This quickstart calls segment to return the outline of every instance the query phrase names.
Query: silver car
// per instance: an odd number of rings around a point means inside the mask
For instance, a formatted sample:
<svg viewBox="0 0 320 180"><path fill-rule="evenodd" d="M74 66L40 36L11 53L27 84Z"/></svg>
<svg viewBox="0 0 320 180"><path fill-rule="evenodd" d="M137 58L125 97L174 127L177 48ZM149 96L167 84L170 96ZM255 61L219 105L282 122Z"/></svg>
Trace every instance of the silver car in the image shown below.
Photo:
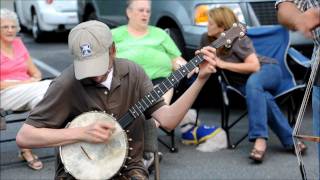
<svg viewBox="0 0 320 180"><path fill-rule="evenodd" d="M276 15L275 0L152 0L152 13L150 21L150 24L163 28L169 33L179 47L187 56L199 46L200 42L200 38L203 33L207 31L207 21L206 12L211 8L221 6L228 6L234 11L240 20L249 26L271 25L278 24ZM78 0L78 16L80 22L92 19L97 19L102 21L112 27L128 23L125 12L126 6L126 0ZM292 45L299 46L311 45L312 44L311 40L305 39L302 35L291 32L291 39Z"/></svg>
<svg viewBox="0 0 320 180"><path fill-rule="evenodd" d="M44 32L53 31L64 31L69 30L78 24L77 9L77 0L14 0L14 8L18 16L20 23L22 27L32 31L32 35L36 41L40 41L43 38Z"/></svg>

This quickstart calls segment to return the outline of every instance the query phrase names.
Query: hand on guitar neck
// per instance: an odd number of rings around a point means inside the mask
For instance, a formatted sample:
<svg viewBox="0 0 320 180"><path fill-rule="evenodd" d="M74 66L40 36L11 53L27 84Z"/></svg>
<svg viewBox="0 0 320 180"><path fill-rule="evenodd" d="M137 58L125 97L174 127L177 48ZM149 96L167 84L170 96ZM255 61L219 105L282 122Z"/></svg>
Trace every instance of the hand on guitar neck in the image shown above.
<svg viewBox="0 0 320 180"><path fill-rule="evenodd" d="M204 79L206 80L210 77L211 73L215 73L216 71L216 64L217 64L215 60L216 60L217 56L216 55L216 49L209 46L206 46L201 49L196 51L195 54L198 55L203 54L205 61L203 61L200 65L199 63L200 70L198 74L198 78L200 79ZM206 57L204 56L208 55L211 57ZM209 60L212 59L214 60ZM205 54L207 55L204 55Z"/></svg>

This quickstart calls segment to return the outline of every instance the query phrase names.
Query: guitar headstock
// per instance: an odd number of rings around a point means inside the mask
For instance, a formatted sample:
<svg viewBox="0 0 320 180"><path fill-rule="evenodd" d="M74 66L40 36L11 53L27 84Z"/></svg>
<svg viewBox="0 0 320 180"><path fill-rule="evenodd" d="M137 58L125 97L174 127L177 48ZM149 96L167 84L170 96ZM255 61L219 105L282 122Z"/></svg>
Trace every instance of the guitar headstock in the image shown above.
<svg viewBox="0 0 320 180"><path fill-rule="evenodd" d="M239 23L234 23L232 27L224 32L222 32L220 36L212 45L216 48L218 48L224 45L229 48L234 41L234 40L242 37L246 35L247 31L246 25L242 23L238 22Z"/></svg>

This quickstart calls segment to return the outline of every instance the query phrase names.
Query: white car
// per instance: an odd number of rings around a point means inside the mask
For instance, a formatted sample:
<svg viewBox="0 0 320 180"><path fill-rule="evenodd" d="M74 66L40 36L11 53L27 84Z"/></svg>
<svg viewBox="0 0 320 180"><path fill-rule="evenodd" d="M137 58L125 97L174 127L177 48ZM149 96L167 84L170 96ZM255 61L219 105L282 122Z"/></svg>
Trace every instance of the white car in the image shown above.
<svg viewBox="0 0 320 180"><path fill-rule="evenodd" d="M66 31L71 29L78 24L79 20L78 21L77 8L77 0L14 0L14 8L18 16L20 23L22 27L32 31L32 34L36 42L37 41L41 41L44 35L44 32L49 32L56 31L54 32Z"/></svg>

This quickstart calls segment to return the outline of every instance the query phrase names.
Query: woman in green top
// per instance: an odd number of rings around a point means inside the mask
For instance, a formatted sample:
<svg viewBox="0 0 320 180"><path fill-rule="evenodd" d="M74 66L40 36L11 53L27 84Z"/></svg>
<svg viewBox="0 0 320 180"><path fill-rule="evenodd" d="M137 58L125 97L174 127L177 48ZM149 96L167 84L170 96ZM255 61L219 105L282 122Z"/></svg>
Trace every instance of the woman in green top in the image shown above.
<svg viewBox="0 0 320 180"><path fill-rule="evenodd" d="M181 56L181 53L174 42L166 32L159 28L148 25L151 13L151 0L128 0L126 12L128 19L128 24L119 27L112 30L113 39L117 49L117 58L124 58L133 61L141 66L152 81L154 85L158 84L170 75L171 73L187 63ZM191 117L192 112L188 112L180 123L180 127L184 126L183 131L181 128L182 137L183 141L198 142L200 139L210 135L215 132L216 128L207 127L202 125L197 128L190 124L195 124L196 119ZM169 105L173 95L173 89L172 89L163 95L164 101ZM188 74L188 77L191 77L193 73L198 71L197 67L196 69ZM159 123L155 121L158 127ZM148 161L146 165L151 164ZM193 131L198 135L194 135ZM205 132L201 131L205 130Z"/></svg>
<svg viewBox="0 0 320 180"><path fill-rule="evenodd" d="M140 65L155 85L159 83L171 74L171 72L177 69L181 66L187 63L181 56L181 53L174 42L166 32L159 28L148 25L151 13L151 1L147 0L129 0L126 11L128 19L128 24L119 27L112 30L113 37L117 50L117 57L131 60ZM173 95L173 88L163 96L167 104L169 104Z"/></svg>

